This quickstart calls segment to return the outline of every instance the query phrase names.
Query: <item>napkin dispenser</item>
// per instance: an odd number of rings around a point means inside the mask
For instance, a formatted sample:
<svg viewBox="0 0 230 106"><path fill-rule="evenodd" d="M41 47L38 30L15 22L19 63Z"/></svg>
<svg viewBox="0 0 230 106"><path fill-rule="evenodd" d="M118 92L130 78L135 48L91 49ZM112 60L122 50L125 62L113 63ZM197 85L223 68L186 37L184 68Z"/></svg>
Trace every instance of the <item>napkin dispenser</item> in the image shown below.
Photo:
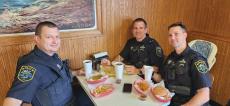
<svg viewBox="0 0 230 106"><path fill-rule="evenodd" d="M100 66L101 60L106 58L107 60L108 58L109 57L107 52L99 52L97 53L96 53L92 55L93 69L95 70L99 70L100 68Z"/></svg>

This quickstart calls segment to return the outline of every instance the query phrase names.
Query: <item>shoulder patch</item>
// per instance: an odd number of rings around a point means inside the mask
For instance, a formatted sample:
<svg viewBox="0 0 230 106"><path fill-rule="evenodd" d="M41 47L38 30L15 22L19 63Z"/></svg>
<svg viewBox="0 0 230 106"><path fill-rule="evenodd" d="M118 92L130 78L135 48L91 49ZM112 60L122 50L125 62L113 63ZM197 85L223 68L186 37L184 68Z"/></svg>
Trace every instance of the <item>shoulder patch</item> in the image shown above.
<svg viewBox="0 0 230 106"><path fill-rule="evenodd" d="M36 69L34 67L30 66L22 66L20 69L18 74L17 77L20 81L24 82L31 81L33 78L36 71Z"/></svg>
<svg viewBox="0 0 230 106"><path fill-rule="evenodd" d="M208 68L206 63L204 62L206 61L200 60L199 60L195 62L195 65L197 69L200 73L207 73L209 69Z"/></svg>
<svg viewBox="0 0 230 106"><path fill-rule="evenodd" d="M162 56L162 51L160 47L156 47L156 51L155 51L157 56L160 57Z"/></svg>

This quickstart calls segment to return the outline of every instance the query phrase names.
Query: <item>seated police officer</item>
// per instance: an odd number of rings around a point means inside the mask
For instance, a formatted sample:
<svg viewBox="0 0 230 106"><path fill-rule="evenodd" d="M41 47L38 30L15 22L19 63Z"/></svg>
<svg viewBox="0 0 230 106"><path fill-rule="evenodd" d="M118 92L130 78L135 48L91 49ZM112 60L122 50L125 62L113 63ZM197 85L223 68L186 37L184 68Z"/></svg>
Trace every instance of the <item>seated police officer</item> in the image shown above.
<svg viewBox="0 0 230 106"><path fill-rule="evenodd" d="M157 71L159 67L163 64L164 57L163 52L160 46L156 40L150 37L147 33L148 29L147 26L147 22L142 18L136 18L132 23L132 33L134 37L134 38L129 39L126 44L122 51L120 52L119 56L116 57L114 61L122 61L126 64L125 69L128 73L139 73L141 68L145 65L153 66L156 71ZM106 59L103 59L101 63L104 64L110 65L110 61Z"/></svg>
<svg viewBox="0 0 230 106"><path fill-rule="evenodd" d="M159 71L161 74L165 82L166 86L171 92L175 92L175 95L172 100L170 105L175 106L183 105L184 106L195 106L208 105L211 82L210 77L208 72L209 70L208 65L206 60L202 55L197 52L193 51L187 44L186 39L187 37L187 33L186 26L179 22L173 24L168 27L169 32L169 36L168 37L169 43L174 49L174 50L167 58L164 64L164 69ZM157 80L157 77L153 78Z"/></svg>
<svg viewBox="0 0 230 106"><path fill-rule="evenodd" d="M3 106L19 106L23 103L30 103L34 106L60 106L69 105L67 106L74 105L71 102L73 96L71 82L72 78L66 63L62 61L56 53L60 46L60 36L58 28L55 24L51 22L46 21L40 23L37 25L34 38L36 45L32 51L26 55L25 55L18 60L15 77L11 87L8 93L6 98L5 98Z"/></svg>

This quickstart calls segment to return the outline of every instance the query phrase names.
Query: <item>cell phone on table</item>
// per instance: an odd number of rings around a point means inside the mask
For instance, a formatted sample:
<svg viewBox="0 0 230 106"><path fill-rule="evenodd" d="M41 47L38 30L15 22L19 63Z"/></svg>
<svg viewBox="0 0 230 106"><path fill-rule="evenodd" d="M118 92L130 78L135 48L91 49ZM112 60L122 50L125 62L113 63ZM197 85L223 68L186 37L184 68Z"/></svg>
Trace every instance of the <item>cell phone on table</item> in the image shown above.
<svg viewBox="0 0 230 106"><path fill-rule="evenodd" d="M132 84L130 83L124 83L123 90L124 93L131 93L132 89Z"/></svg>

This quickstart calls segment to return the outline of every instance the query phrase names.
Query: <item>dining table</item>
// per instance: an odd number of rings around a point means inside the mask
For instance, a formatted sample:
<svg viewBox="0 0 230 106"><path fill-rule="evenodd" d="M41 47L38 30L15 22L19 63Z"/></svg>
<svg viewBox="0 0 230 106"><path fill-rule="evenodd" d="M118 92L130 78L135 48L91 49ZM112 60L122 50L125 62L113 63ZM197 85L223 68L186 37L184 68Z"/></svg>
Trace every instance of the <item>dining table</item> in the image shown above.
<svg viewBox="0 0 230 106"><path fill-rule="evenodd" d="M120 83L116 83L116 78L114 77L108 77L105 81L94 84L89 84L87 81L85 76L77 76L78 81L79 81L81 86L94 104L96 106L165 106L169 105L170 102L165 103L163 102L158 101L153 95L150 89L148 93L147 92L147 97L143 99L140 98L140 94L132 85L132 89L131 92L128 93L124 92L123 91L124 84L131 84L133 85L135 80L140 79L141 79L141 77L137 75L134 75L124 74L122 79ZM112 84L113 88L114 88L112 92L109 94L102 97L96 97L92 95L91 90L96 88L98 86L103 84ZM152 85L154 85L153 82Z"/></svg>

